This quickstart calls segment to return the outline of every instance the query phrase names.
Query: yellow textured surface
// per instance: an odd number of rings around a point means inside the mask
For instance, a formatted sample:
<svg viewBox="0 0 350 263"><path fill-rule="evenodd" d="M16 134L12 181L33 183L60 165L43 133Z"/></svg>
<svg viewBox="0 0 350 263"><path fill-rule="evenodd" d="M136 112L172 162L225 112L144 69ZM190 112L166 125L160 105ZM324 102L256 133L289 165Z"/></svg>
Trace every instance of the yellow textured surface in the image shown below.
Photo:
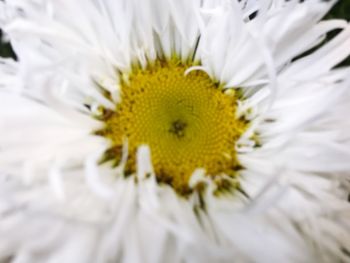
<svg viewBox="0 0 350 263"><path fill-rule="evenodd" d="M189 178L196 168L204 168L209 176L215 177L216 175L225 173L232 177L238 164L235 151L235 143L246 127L245 121L235 119L236 105L237 98L232 90L230 95L226 94L202 71L193 71L185 76L184 72L189 67L177 62L162 62L158 62L144 70L134 70L127 83L122 84L121 102L117 106L115 112L109 114L105 119L106 127L100 134L112 140L115 149L119 149L123 142L124 137L128 139L129 149L129 157L126 170L130 173L135 172L135 155L137 148L140 144L146 144L150 146L153 165L158 181L170 184L178 193L185 193L189 191L188 184ZM120 159L120 152L114 151L116 160Z"/></svg>

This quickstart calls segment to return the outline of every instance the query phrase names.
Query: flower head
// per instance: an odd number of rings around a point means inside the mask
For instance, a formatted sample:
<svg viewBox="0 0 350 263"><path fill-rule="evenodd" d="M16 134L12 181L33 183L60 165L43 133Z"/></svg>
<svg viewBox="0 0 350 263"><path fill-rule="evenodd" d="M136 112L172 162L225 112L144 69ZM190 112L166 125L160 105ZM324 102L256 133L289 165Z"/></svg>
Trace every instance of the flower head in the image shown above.
<svg viewBox="0 0 350 263"><path fill-rule="evenodd" d="M336 20L320 21L335 1L309 0L305 1L263 0L201 0L166 1L156 0L13 0L0 3L0 25L15 50L18 60L0 59L0 260L19 262L248 262L273 262L348 261L350 252L350 224L346 219L350 212L347 196L350 190L349 138L350 123L347 117L350 97L350 67L336 68L350 53L350 27L346 21ZM340 31L330 42L323 43L326 34L334 30Z"/></svg>

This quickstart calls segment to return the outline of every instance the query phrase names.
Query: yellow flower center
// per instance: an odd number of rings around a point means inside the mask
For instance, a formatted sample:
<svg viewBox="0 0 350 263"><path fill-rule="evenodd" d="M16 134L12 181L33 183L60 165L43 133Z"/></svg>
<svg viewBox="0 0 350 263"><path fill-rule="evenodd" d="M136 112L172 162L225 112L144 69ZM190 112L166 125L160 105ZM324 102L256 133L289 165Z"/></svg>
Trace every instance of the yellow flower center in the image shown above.
<svg viewBox="0 0 350 263"><path fill-rule="evenodd" d="M207 175L213 178L224 175L235 178L235 172L239 166L236 156L235 143L246 128L246 122L236 118L237 96L233 90L226 92L211 80L207 74L201 71L192 71L185 76L186 69L190 66L174 61L168 62L158 61L155 64L144 69L133 70L128 81L121 84L121 101L116 107L115 111L106 113L103 119L105 123L105 128L97 133L110 139L113 145L110 151L106 154L106 158L119 161L121 157L121 149L126 138L128 142L129 155L126 167L126 174L133 174L136 170L136 159L135 154L140 144L147 144L151 151L152 162L158 182L170 184L177 192L185 195L191 192L188 182L193 172L198 168L204 168Z"/></svg>

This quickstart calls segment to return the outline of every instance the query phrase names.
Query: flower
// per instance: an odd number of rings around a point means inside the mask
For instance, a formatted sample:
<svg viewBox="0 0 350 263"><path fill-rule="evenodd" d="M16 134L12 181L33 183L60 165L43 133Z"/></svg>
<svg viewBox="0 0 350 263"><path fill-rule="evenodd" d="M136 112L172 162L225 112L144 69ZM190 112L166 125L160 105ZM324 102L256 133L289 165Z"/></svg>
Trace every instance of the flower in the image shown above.
<svg viewBox="0 0 350 263"><path fill-rule="evenodd" d="M350 96L350 67L336 68L350 53L350 25L344 20L320 21L335 1L310 0L306 1L260 0L233 1L187 0L180 1L143 0L13 0L0 3L0 25L15 50L18 60L0 59L0 261L27 262L344 262L349 260L350 242L349 204L347 200L350 188L350 124L348 115ZM322 44L327 33L334 30L340 31L331 41Z"/></svg>

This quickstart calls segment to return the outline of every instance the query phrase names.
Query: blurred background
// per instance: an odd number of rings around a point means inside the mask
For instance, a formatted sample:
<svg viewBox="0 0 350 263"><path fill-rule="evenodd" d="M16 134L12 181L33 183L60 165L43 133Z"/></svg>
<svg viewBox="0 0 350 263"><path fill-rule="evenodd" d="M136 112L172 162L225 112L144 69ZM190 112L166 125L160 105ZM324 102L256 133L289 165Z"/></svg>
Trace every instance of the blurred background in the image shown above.
<svg viewBox="0 0 350 263"><path fill-rule="evenodd" d="M335 5L331 11L325 18L325 19L329 19L340 18L345 19L350 22L350 0L339 0L339 2ZM9 43L6 43L0 42L0 56L3 57L11 57L15 58L15 55ZM342 65L350 65L350 57L348 57L345 61L340 64ZM328 35L327 39L331 39L337 32L332 32ZM0 30L0 34L1 38L0 39L2 39L2 34Z"/></svg>

